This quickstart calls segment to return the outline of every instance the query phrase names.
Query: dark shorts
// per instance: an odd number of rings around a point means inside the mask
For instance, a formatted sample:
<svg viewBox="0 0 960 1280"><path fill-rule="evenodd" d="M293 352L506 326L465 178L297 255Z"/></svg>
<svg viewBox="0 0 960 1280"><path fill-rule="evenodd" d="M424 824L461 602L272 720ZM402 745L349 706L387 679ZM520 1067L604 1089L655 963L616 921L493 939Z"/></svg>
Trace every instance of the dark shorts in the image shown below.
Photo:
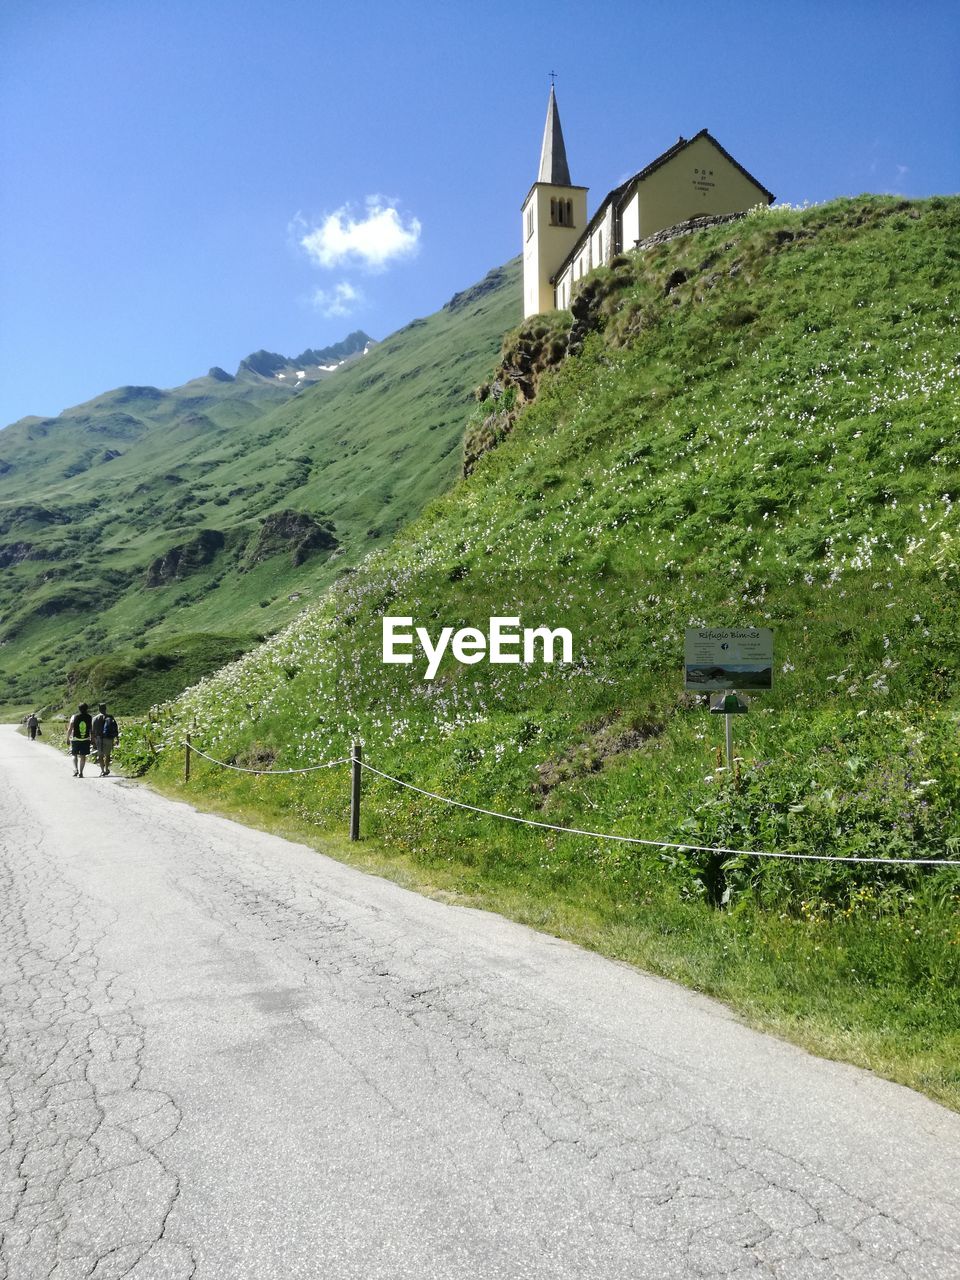
<svg viewBox="0 0 960 1280"><path fill-rule="evenodd" d="M74 756L85 756L90 753L91 745L90 740L84 741L78 741L74 740L71 744L71 754Z"/></svg>

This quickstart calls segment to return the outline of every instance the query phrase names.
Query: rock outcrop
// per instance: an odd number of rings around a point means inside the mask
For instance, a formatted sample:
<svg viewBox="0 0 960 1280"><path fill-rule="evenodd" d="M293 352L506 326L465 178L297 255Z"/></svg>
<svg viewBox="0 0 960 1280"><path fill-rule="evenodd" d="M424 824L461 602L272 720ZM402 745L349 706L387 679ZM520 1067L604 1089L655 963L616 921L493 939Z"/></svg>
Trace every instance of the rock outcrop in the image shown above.
<svg viewBox="0 0 960 1280"><path fill-rule="evenodd" d="M288 510L272 513L265 518L255 539L248 550L243 566L246 570L276 555L290 553L294 567L299 566L310 556L323 551L334 551L340 544L334 533L335 526L333 521L324 517L317 518L307 513Z"/></svg>
<svg viewBox="0 0 960 1280"><path fill-rule="evenodd" d="M163 555L152 561L148 568L145 584L148 588L159 587L184 579L212 561L225 545L225 535L219 530L205 529L187 542L173 547Z"/></svg>

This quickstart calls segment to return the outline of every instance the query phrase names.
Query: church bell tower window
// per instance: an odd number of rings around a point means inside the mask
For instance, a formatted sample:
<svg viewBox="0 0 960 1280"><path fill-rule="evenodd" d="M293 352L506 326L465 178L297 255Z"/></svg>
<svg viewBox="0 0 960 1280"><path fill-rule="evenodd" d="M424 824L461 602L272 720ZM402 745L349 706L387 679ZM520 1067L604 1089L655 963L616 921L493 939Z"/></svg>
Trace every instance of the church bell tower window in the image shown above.
<svg viewBox="0 0 960 1280"><path fill-rule="evenodd" d="M550 207L551 224L560 226L573 227L573 205L571 199L557 198L551 198Z"/></svg>

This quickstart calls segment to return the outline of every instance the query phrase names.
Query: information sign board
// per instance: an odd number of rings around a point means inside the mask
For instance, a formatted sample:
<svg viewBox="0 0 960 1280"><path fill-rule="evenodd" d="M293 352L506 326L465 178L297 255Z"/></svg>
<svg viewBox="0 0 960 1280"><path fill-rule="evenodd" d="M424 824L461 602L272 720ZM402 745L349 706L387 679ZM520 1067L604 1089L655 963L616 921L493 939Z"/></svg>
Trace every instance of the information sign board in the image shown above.
<svg viewBox="0 0 960 1280"><path fill-rule="evenodd" d="M685 689L703 692L723 690L768 690L772 688L773 650L773 630L768 628L750 629L688 628L685 633Z"/></svg>

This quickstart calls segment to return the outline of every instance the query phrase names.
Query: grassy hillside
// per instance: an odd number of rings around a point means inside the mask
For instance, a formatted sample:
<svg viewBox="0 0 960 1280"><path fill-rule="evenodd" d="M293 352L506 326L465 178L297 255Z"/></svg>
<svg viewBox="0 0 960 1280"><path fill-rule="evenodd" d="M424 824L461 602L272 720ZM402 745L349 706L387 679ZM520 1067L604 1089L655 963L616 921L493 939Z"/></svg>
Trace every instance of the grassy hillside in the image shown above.
<svg viewBox="0 0 960 1280"><path fill-rule="evenodd" d="M162 710L150 732L159 751L158 777L176 778L185 727L217 758L290 767L342 755L358 734L373 765L432 791L538 820L653 839L827 855L943 857L960 855L958 564L958 363L954 300L960 288L960 200L908 202L868 197L800 211L774 210L629 256L587 279L570 315L534 322L506 339L502 364L469 432L472 474L286 632ZM960 1102L960 940L957 871L787 862L626 846L526 829L456 810L366 775L365 831L387 861L433 883L725 996L752 1017L820 1050L859 1060L955 1103ZM573 630L574 661L564 666L460 666L448 656L431 683L423 667L381 664L382 614L411 615L416 624L484 627L494 614ZM682 688L683 629L690 625L774 627L776 684L734 726L741 762L734 778L718 762L722 723ZM349 790L343 772L257 782L197 765L192 792L270 820L343 830Z"/></svg>
<svg viewBox="0 0 960 1280"><path fill-rule="evenodd" d="M519 310L519 272L514 262L458 296L436 315L412 323L327 379L294 393L276 377L276 358L263 351L244 363L233 381L218 370L173 392L125 387L53 420L25 420L0 434L0 708L8 713L60 697L66 681L78 687L82 675L128 674L88 691L93 699L109 695L123 712L141 709L158 696L171 696L199 675L198 654L223 662L238 643L275 631L450 483L456 475L463 424L474 385L490 367L502 334ZM129 674L146 663L155 674L147 681Z"/></svg>

